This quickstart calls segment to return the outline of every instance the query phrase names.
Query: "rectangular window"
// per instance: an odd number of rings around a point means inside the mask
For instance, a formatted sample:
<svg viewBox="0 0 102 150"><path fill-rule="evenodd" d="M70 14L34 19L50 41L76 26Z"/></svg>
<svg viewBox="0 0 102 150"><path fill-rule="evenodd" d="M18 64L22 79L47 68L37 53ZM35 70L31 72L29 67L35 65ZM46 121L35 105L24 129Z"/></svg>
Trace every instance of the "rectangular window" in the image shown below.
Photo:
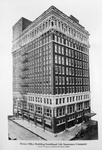
<svg viewBox="0 0 102 150"><path fill-rule="evenodd" d="M64 47L62 47L62 53L64 56Z"/></svg>
<svg viewBox="0 0 102 150"><path fill-rule="evenodd" d="M69 93L69 87L67 87L67 93Z"/></svg>
<svg viewBox="0 0 102 150"><path fill-rule="evenodd" d="M68 56L68 52L69 54L68 49L68 48L66 48L66 56Z"/></svg>
<svg viewBox="0 0 102 150"><path fill-rule="evenodd" d="M55 94L58 94L58 87L55 87Z"/></svg>
<svg viewBox="0 0 102 150"><path fill-rule="evenodd" d="M58 53L61 54L61 48L62 47L58 46Z"/></svg>
<svg viewBox="0 0 102 150"><path fill-rule="evenodd" d="M61 85L61 77L59 77L59 85Z"/></svg>
<svg viewBox="0 0 102 150"><path fill-rule="evenodd" d="M62 63L64 66L64 57L62 57Z"/></svg>
<svg viewBox="0 0 102 150"><path fill-rule="evenodd" d="M58 78L59 77L55 76L55 84L58 85Z"/></svg>
<svg viewBox="0 0 102 150"><path fill-rule="evenodd" d="M71 57L71 49L69 49L69 57Z"/></svg>
<svg viewBox="0 0 102 150"><path fill-rule="evenodd" d="M72 67L74 67L74 59L72 59Z"/></svg>
<svg viewBox="0 0 102 150"><path fill-rule="evenodd" d="M58 37L58 41L60 44L60 37Z"/></svg>
<svg viewBox="0 0 102 150"><path fill-rule="evenodd" d="M68 67L68 58L66 58L66 64Z"/></svg>
<svg viewBox="0 0 102 150"><path fill-rule="evenodd" d="M72 68L72 75L74 75L74 68Z"/></svg>
<svg viewBox="0 0 102 150"><path fill-rule="evenodd" d="M57 57L59 58L59 64L61 64L61 56Z"/></svg>
<svg viewBox="0 0 102 150"><path fill-rule="evenodd" d="M55 51L57 54L57 44L55 44Z"/></svg>
<svg viewBox="0 0 102 150"><path fill-rule="evenodd" d="M69 75L71 75L71 68L69 68Z"/></svg>
<svg viewBox="0 0 102 150"><path fill-rule="evenodd" d="M58 74L58 66L55 66L55 74Z"/></svg>
<svg viewBox="0 0 102 150"><path fill-rule="evenodd" d="M71 66L71 59L69 57L69 66Z"/></svg>
<svg viewBox="0 0 102 150"><path fill-rule="evenodd" d="M59 87L59 94L62 94L62 89L63 88Z"/></svg>
<svg viewBox="0 0 102 150"><path fill-rule="evenodd" d="M65 87L62 87L62 92L64 95L65 91Z"/></svg>
<svg viewBox="0 0 102 150"><path fill-rule="evenodd" d="M62 83L64 86L65 82L65 77L62 77Z"/></svg>
<svg viewBox="0 0 102 150"><path fill-rule="evenodd" d="M56 99L56 104L58 104L58 99Z"/></svg>
<svg viewBox="0 0 102 150"><path fill-rule="evenodd" d="M56 54L55 57L55 63L58 63L57 56Z"/></svg>
<svg viewBox="0 0 102 150"><path fill-rule="evenodd" d="M70 78L66 77L66 82L67 86L69 83L69 79Z"/></svg>
<svg viewBox="0 0 102 150"><path fill-rule="evenodd" d="M61 66L59 66L59 74L61 74Z"/></svg>
<svg viewBox="0 0 102 150"><path fill-rule="evenodd" d="M61 105L61 99L60 97L59 102Z"/></svg>
<svg viewBox="0 0 102 150"><path fill-rule="evenodd" d="M72 49L72 57L74 57L74 51Z"/></svg>
<svg viewBox="0 0 102 150"><path fill-rule="evenodd" d="M65 74L64 69L64 67L62 67L62 74Z"/></svg>
<svg viewBox="0 0 102 150"><path fill-rule="evenodd" d="M68 71L69 73L68 68L68 67L66 67L66 75L68 75Z"/></svg>

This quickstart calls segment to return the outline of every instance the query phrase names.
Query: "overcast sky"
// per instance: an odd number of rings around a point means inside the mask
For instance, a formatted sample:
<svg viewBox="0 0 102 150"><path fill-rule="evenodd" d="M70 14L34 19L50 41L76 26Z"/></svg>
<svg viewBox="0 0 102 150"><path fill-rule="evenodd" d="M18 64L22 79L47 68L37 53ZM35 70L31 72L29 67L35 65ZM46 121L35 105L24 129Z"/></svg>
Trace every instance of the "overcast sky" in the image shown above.
<svg viewBox="0 0 102 150"><path fill-rule="evenodd" d="M12 53L11 55L12 47L12 26L22 17L24 17L32 21L34 20L52 5L53 5L63 12L68 16L72 15L76 17L79 21L81 25L85 27L85 29L89 31L90 35L89 41L90 43L90 66L91 88L91 98L92 110L97 113L96 119L100 120L102 112L102 102L101 96L102 90L101 86L102 82L102 52L102 37L102 0L0 0L0 73L0 100L4 100L2 102L1 108L5 107L5 118L7 114L12 114Z"/></svg>

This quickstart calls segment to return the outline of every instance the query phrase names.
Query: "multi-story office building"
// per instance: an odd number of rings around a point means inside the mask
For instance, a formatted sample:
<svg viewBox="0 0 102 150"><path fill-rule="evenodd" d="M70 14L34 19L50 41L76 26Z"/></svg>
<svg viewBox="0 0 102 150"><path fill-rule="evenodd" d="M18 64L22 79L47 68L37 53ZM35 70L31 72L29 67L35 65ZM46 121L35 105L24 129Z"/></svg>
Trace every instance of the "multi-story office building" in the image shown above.
<svg viewBox="0 0 102 150"><path fill-rule="evenodd" d="M53 6L52 6L42 14L36 19L32 22L22 17L13 27L13 46L12 50L13 58L13 111L17 116L21 116L24 120L24 118L38 126L44 128L44 130L48 130L53 133L57 133L70 128L71 127L82 122L90 115L90 87L89 64L89 32L85 30L85 29L73 15L69 17L59 10Z"/></svg>

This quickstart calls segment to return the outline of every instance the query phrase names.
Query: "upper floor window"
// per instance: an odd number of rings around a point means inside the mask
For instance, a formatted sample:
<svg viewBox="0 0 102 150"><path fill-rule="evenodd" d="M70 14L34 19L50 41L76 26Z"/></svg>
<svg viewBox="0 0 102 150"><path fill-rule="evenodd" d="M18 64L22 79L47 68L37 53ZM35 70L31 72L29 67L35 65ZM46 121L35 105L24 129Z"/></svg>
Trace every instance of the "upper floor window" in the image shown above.
<svg viewBox="0 0 102 150"><path fill-rule="evenodd" d="M62 74L65 74L64 69L64 67L62 67Z"/></svg>
<svg viewBox="0 0 102 150"><path fill-rule="evenodd" d="M58 46L58 53L61 54L61 48L62 47Z"/></svg>
<svg viewBox="0 0 102 150"><path fill-rule="evenodd" d="M58 74L58 66L55 66L55 74Z"/></svg>
<svg viewBox="0 0 102 150"><path fill-rule="evenodd" d="M61 64L61 56L58 57L59 60L59 64Z"/></svg>
<svg viewBox="0 0 102 150"><path fill-rule="evenodd" d="M64 57L62 57L62 63L64 66Z"/></svg>
<svg viewBox="0 0 102 150"><path fill-rule="evenodd" d="M55 51L57 54L57 45L55 43Z"/></svg>
<svg viewBox="0 0 102 150"><path fill-rule="evenodd" d="M64 47L62 47L62 53L64 56Z"/></svg>
<svg viewBox="0 0 102 150"><path fill-rule="evenodd" d="M66 48L66 56L68 56L68 48Z"/></svg>
<svg viewBox="0 0 102 150"><path fill-rule="evenodd" d="M57 56L56 54L55 57L55 63L58 63Z"/></svg>

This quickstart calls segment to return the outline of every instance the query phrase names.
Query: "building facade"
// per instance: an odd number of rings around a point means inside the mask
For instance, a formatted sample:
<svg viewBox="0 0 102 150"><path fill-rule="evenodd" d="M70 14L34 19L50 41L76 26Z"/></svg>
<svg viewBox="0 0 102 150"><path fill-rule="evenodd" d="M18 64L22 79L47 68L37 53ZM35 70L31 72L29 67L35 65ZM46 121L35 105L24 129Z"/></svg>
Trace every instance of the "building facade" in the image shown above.
<svg viewBox="0 0 102 150"><path fill-rule="evenodd" d="M24 119L26 119L31 122L40 127L53 133L58 133L64 130L68 129L77 124L82 123L86 119L85 114L89 113L91 109L90 106L90 84L89 61L89 32L85 30L85 29L73 15L69 17L52 5L51 7L42 14L36 19L32 22L22 17L13 27L13 46L12 50L13 58L13 113L18 116L20 116Z"/></svg>

